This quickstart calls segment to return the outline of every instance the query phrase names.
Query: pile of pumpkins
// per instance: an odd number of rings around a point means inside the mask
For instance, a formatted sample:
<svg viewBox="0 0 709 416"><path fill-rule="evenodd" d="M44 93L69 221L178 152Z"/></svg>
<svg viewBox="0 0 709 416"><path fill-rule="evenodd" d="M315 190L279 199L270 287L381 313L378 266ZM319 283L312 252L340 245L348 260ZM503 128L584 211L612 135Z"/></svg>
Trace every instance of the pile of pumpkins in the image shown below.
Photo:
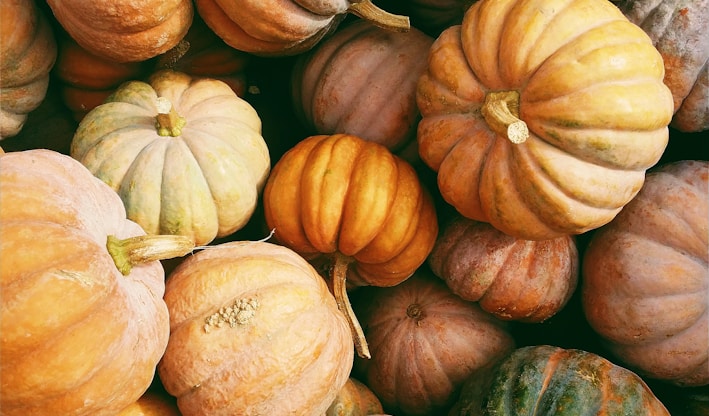
<svg viewBox="0 0 709 416"><path fill-rule="evenodd" d="M360 1L226 0L115 1L3 0L0 7L0 415L307 415L699 415L709 410L709 154L703 142L709 128L709 2L705 0L460 0Z"/></svg>

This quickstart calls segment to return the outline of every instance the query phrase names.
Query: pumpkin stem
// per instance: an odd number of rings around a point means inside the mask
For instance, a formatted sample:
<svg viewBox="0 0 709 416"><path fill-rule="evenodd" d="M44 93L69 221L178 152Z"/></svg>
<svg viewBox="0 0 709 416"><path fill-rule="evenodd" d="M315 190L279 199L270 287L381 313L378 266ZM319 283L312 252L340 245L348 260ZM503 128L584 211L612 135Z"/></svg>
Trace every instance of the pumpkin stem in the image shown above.
<svg viewBox="0 0 709 416"><path fill-rule="evenodd" d="M124 275L128 275L131 271L132 267L138 265L154 261L167 259L181 257L191 252L195 247L193 240L187 236L177 235L144 235L131 237L124 239L120 239L112 235L108 235L106 246L118 270Z"/></svg>
<svg viewBox="0 0 709 416"><path fill-rule="evenodd" d="M345 315L351 330L357 354L362 358L371 358L371 356L365 336L360 324L353 311L348 297L346 283L347 270L351 261L348 257L336 252L334 263L331 272L331 278L333 282L333 288L334 296L340 311Z"/></svg>
<svg viewBox="0 0 709 416"><path fill-rule="evenodd" d="M347 11L361 18L369 21L376 26L389 30L399 32L406 32L410 30L410 22L409 17L390 13L378 7L370 0L360 0L362 1L353 2L349 7Z"/></svg>
<svg viewBox="0 0 709 416"><path fill-rule="evenodd" d="M186 124L186 119L178 114L175 110L171 102L166 97L158 97L156 103L158 113L156 117L156 125L157 133L161 136L167 136L176 137L182 134L182 129Z"/></svg>
<svg viewBox="0 0 709 416"><path fill-rule="evenodd" d="M519 119L519 92L515 91L500 91L487 93L481 112L490 128L498 134L508 138L511 142L516 144L523 143L529 136L529 132L526 123Z"/></svg>

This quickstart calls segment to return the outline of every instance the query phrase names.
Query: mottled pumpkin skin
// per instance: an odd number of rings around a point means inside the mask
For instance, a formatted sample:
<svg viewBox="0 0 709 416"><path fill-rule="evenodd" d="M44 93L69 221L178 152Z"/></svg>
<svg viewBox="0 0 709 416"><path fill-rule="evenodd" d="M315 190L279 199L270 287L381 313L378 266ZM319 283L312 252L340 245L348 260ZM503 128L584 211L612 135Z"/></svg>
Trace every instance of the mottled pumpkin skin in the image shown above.
<svg viewBox="0 0 709 416"><path fill-rule="evenodd" d="M354 351L352 337L347 323L323 279L307 261L288 248L270 243L241 241L214 245L187 258L167 278L165 298L170 314L171 334L167 349L158 368L160 379L168 392L177 397L178 406L183 416L256 415L323 415L347 381L352 367ZM257 302L252 314L232 325L226 322L223 326L207 325L206 319L239 300Z"/></svg>
<svg viewBox="0 0 709 416"><path fill-rule="evenodd" d="M517 239L501 232L490 225L458 216L446 224L428 259L428 263L435 274L445 281L449 288L464 299L476 302L486 311L501 319L528 322L541 322L553 316L565 306L576 288L579 270L578 250L573 236L564 236L553 239L537 241Z"/></svg>
<svg viewBox="0 0 709 416"><path fill-rule="evenodd" d="M50 71L54 65L57 54L57 44L49 21L33 0L3 0L0 7L0 42L0 140L17 135L23 127L29 113L38 107L45 97L48 88Z"/></svg>
<svg viewBox="0 0 709 416"><path fill-rule="evenodd" d="M134 267L128 275L121 275L106 248L107 236L122 238L146 234L137 224L127 219L123 205L114 191L97 179L77 161L66 155L47 150L29 150L21 152L8 152L0 157L0 259L0 293L3 297L0 312L0 374L0 406L3 416L49 415L86 416L103 415L112 416L141 397L153 380L156 366L166 348L169 332L168 310L162 298L165 286L163 269L157 261Z"/></svg>
<svg viewBox="0 0 709 416"><path fill-rule="evenodd" d="M423 161L437 172L438 186L444 199L466 217L485 222L514 237L532 240L540 240L589 231L609 222L640 189L647 169L657 163L666 148L673 111L672 93L663 82L664 68L662 57L642 29L632 23L612 4L605 0L538 0L521 2L513 0L482 0L473 4L466 13L462 24L448 28L439 36L430 51L427 70L418 82L417 101L423 117L418 127L419 152ZM481 114L485 100L493 93L520 94L506 106L525 123L530 135L523 143L513 143L500 125L496 127Z"/></svg>
<svg viewBox="0 0 709 416"><path fill-rule="evenodd" d="M590 242L584 256L581 292L585 314L591 326L605 341L612 352L632 369L643 375L683 386L709 385L709 162L686 160L664 165L649 174L644 186L636 198L609 224L599 229Z"/></svg>
<svg viewBox="0 0 709 416"><path fill-rule="evenodd" d="M464 386L459 400L448 416L514 416L519 415L542 416L591 416L614 415L653 416L669 416L669 412L639 376L627 369L619 366L596 354L576 349L567 349L546 345L521 347L507 357L486 376L486 380L471 377Z"/></svg>
<svg viewBox="0 0 709 416"><path fill-rule="evenodd" d="M675 112L670 126L685 132L697 132L709 130L709 37L706 32L709 25L709 0L623 0L614 1L630 21L640 26L650 37L663 58L666 71L664 81L673 93Z"/></svg>

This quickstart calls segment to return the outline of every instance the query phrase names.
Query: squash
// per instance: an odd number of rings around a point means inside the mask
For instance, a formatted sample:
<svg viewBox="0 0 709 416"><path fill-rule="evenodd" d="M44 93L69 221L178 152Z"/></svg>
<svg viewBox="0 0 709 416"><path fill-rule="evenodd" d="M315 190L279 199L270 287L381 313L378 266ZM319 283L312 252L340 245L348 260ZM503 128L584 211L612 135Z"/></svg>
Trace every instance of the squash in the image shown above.
<svg viewBox="0 0 709 416"><path fill-rule="evenodd" d="M358 355L369 356L366 341L348 300L347 283L355 285L394 286L409 278L425 260L434 245L438 230L435 206L431 195L422 185L413 166L394 155L383 145L346 134L310 136L299 142L279 159L267 181L263 194L264 217L268 228L274 230L275 241L292 249L311 261L323 263L340 308L347 316L353 332Z"/></svg>
<svg viewBox="0 0 709 416"><path fill-rule="evenodd" d="M663 82L664 68L663 59L645 32L630 21L607 0L480 0L468 9L461 25L449 27L438 37L429 54L427 68L417 86L417 101L422 115L417 134L420 158L437 173L437 183L442 197L465 217L490 224L506 234L526 240L541 240L590 231L609 222L639 192L647 169L658 162L667 145L673 109L672 94Z"/></svg>
<svg viewBox="0 0 709 416"><path fill-rule="evenodd" d="M0 21L4 22L0 27L0 99L0 140L17 135L22 129L29 113L37 108L45 98L49 83L49 75L57 57L57 45L51 25L46 17L33 0L4 0L0 5Z"/></svg>
<svg viewBox="0 0 709 416"><path fill-rule="evenodd" d="M138 400L122 410L117 416L182 416L174 400L174 398L168 395L148 390Z"/></svg>
<svg viewBox="0 0 709 416"><path fill-rule="evenodd" d="M293 68L291 80L293 106L299 118L312 134L325 134L346 133L379 143L396 152L416 139L416 126L420 117L416 101L416 84L425 67L425 58L433 41L431 37L414 28L406 32L394 32L377 26L366 20L358 20L337 31L306 54L302 54Z"/></svg>
<svg viewBox="0 0 709 416"><path fill-rule="evenodd" d="M504 322L483 311L476 303L463 300L457 296L426 268L420 268L412 277L396 286L387 288L365 287L357 289L353 294L353 307L360 320L370 347L371 359L367 361L356 356L354 372L379 398L387 411L397 415L427 415L442 414L455 400L464 380L486 368L512 351L515 343Z"/></svg>
<svg viewBox="0 0 709 416"><path fill-rule="evenodd" d="M410 30L409 17L390 14L374 5L371 0L329 0L317 1L285 0L249 0L237 2L221 0L195 0L198 13L212 30L229 45L235 49L261 56L286 56L300 54L312 48L325 37L335 31L340 22L350 13L374 22L393 30Z"/></svg>
<svg viewBox="0 0 709 416"><path fill-rule="evenodd" d="M487 223L479 222L457 215L447 223L428 258L428 263L434 274L441 278L454 293L466 300L478 302L482 309L501 319L525 322L542 322L559 312L567 303L576 289L579 269L578 251L573 236L564 236L547 240L535 241L518 239L504 234Z"/></svg>
<svg viewBox="0 0 709 416"><path fill-rule="evenodd" d="M630 21L641 27L650 37L663 58L666 71L664 81L673 94L675 114L670 125L682 132L697 132L709 130L709 42L706 32L709 22L709 0L621 0L614 2Z"/></svg>
<svg viewBox="0 0 709 416"><path fill-rule="evenodd" d="M165 351L169 334L168 308L162 298L165 289L164 272L158 260L186 255L195 246L188 238L175 236L149 236L135 223L126 218L124 207L117 195L78 162L66 155L43 149L9 152L0 156L0 235L0 290L3 299L0 311L0 374L0 406L3 416L50 415L114 415L140 397L152 383L157 363Z"/></svg>
<svg viewBox="0 0 709 416"><path fill-rule="evenodd" d="M148 82L132 81L124 84L101 105L95 108L81 120L71 144L71 155L118 193L126 206L128 217L138 223L150 234L172 234L190 236L198 246L206 244L217 238L232 234L247 223L256 208L258 197L270 169L268 148L261 135L261 122L256 111L224 82L207 78L193 78L186 74L169 70L153 73Z"/></svg>
<svg viewBox="0 0 709 416"><path fill-rule="evenodd" d="M158 374L167 392L176 397L179 409L184 416L205 415L323 415L347 381L352 367L353 351L350 331L323 279L307 261L286 247L262 241L234 241L211 246L185 259L168 277L164 299L170 313L171 333L166 351L158 367Z"/></svg>
<svg viewBox="0 0 709 416"><path fill-rule="evenodd" d="M548 416L623 415L646 416L670 416L668 411L641 377L627 369L617 365L597 354L577 349L566 349L549 345L532 345L518 348L502 360L483 377L472 376L466 380L458 401L448 416L514 416L519 415Z"/></svg>
<svg viewBox="0 0 709 416"><path fill-rule="evenodd" d="M355 378L350 377L327 410L324 416L363 416L381 414L383 410L381 403L374 393L363 383Z"/></svg>
<svg viewBox="0 0 709 416"><path fill-rule="evenodd" d="M594 233L583 257L581 293L584 313L589 323L616 358L641 375L681 386L709 385L709 161L683 160L663 165L650 172L640 193L614 220Z"/></svg>
<svg viewBox="0 0 709 416"><path fill-rule="evenodd" d="M137 62L147 60L165 52L175 46L186 34L193 18L194 8L191 0L98 0L94 1L72 0L46 0L59 24L79 45L94 55L118 62Z"/></svg>

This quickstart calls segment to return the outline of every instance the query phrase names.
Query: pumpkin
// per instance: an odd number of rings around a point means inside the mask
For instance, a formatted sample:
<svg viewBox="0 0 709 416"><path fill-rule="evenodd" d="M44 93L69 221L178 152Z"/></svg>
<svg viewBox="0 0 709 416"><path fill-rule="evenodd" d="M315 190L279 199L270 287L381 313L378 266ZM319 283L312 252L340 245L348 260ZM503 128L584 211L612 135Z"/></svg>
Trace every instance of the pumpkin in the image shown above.
<svg viewBox="0 0 709 416"><path fill-rule="evenodd" d="M210 28L229 45L235 49L261 56L287 56L302 53L310 49L326 36L333 32L346 15L350 13L374 22L393 30L409 30L410 26L408 17L390 14L374 5L371 0L337 0L315 1L271 0L250 0L237 2L221 0L195 0L198 13Z"/></svg>
<svg viewBox="0 0 709 416"><path fill-rule="evenodd" d="M610 223L594 233L583 258L581 293L584 313L589 323L614 355L639 374L682 386L709 385L709 161L682 160L660 166L651 172L638 196Z"/></svg>
<svg viewBox="0 0 709 416"><path fill-rule="evenodd" d="M120 412L117 416L181 416L181 415L173 397L168 395L148 390L135 402L131 404Z"/></svg>
<svg viewBox="0 0 709 416"><path fill-rule="evenodd" d="M514 347L514 341L504 322L483 311L476 303L465 301L453 293L444 283L425 268L420 268L412 277L396 286L387 288L365 287L357 289L353 295L353 307L360 320L370 347L371 360L356 358L355 373L378 396L388 413L407 415L425 415L442 414L455 400L464 380L507 355Z"/></svg>
<svg viewBox="0 0 709 416"><path fill-rule="evenodd" d="M351 333L323 279L307 261L286 247L262 241L234 241L211 246L187 258L169 275L164 296L170 315L170 336L167 348L158 368L160 379L168 393L177 397L178 406L183 416L204 415L255 415L276 414L323 415L347 381L352 367L353 353Z"/></svg>
<svg viewBox="0 0 709 416"><path fill-rule="evenodd" d="M428 262L434 274L441 278L454 293L466 300L478 302L482 309L501 319L528 322L541 322L553 316L564 307L571 297L577 285L579 264L578 253L574 238L568 235L553 239L537 241L517 239L501 232L489 224L468 219L459 215L448 221L428 258Z"/></svg>
<svg viewBox="0 0 709 416"><path fill-rule="evenodd" d="M358 355L367 357L369 353L361 328L349 305L346 282L356 285L393 286L405 281L423 263L433 247L438 231L438 223L432 197L422 185L413 167L380 144L347 134L309 136L299 142L283 155L275 165L267 181L263 194L264 219L268 227L273 230L275 240L314 262L324 262L340 309L345 313L351 326Z"/></svg>
<svg viewBox="0 0 709 416"><path fill-rule="evenodd" d="M217 238L232 234L247 223L256 207L259 193L270 170L268 149L261 135L261 122L256 111L224 82L207 78L194 78L176 71L164 70L152 74L148 82L131 81L122 85L101 105L95 108L81 120L71 144L71 156L77 159L121 196L129 217L150 234L172 234L190 236L198 246L206 244Z"/></svg>
<svg viewBox="0 0 709 416"><path fill-rule="evenodd" d="M149 236L135 223L126 218L124 207L116 193L70 156L44 149L8 152L0 156L0 235L0 290L3 300L0 309L0 356L0 407L4 416L25 415L114 415L140 397L152 383L157 363L165 351L169 334L168 308L162 298L165 286L163 269L158 259L184 256L195 246L188 238L173 236Z"/></svg>
<svg viewBox="0 0 709 416"><path fill-rule="evenodd" d="M147 60L165 52L176 45L186 34L191 23L194 11L192 0L170 0L166 1L156 0L100 0L87 2L82 0L48 0L47 2L59 24L79 45L94 55L118 62L137 62Z"/></svg>
<svg viewBox="0 0 709 416"><path fill-rule="evenodd" d="M355 378L350 377L327 410L324 416L364 416L378 414L382 414L383 410L381 403L374 393L363 383Z"/></svg>
<svg viewBox="0 0 709 416"><path fill-rule="evenodd" d="M22 129L29 113L38 107L45 98L49 83L49 73L55 62L57 51L56 41L49 21L33 0L8 0L0 3L0 21L6 22L0 26L0 95L0 140L17 135Z"/></svg>
<svg viewBox="0 0 709 416"><path fill-rule="evenodd" d="M449 414L451 416L509 416L520 415L577 416L606 415L669 416L669 412L639 375L596 354L578 349L566 349L549 345L533 345L518 348L502 360L483 377L472 376L465 382L459 399Z"/></svg>
<svg viewBox="0 0 709 416"><path fill-rule="evenodd" d="M417 134L420 158L437 173L438 187L443 198L466 218L489 223L507 235L528 240L541 240L590 231L607 223L640 191L647 169L658 162L667 145L673 108L671 92L663 82L664 70L663 59L645 32L630 21L607 0L484 0L474 3L465 14L462 24L450 27L439 36L429 52L427 68L417 85L417 101L422 115Z"/></svg>
<svg viewBox="0 0 709 416"><path fill-rule="evenodd" d="M663 58L666 71L664 81L673 94L675 112L670 126L684 132L697 132L709 129L709 54L709 39L706 35L706 30L709 24L709 0L652 0L648 1L623 0L614 2L630 21L640 26L650 37Z"/></svg>
<svg viewBox="0 0 709 416"><path fill-rule="evenodd" d="M309 52L300 56L292 72L292 98L293 106L302 123L314 134L348 133L383 145L395 152L415 140L419 113L416 102L416 83L424 69L426 56L433 41L431 37L414 28L406 32L395 32L377 26L366 20L357 20L336 32Z"/></svg>

